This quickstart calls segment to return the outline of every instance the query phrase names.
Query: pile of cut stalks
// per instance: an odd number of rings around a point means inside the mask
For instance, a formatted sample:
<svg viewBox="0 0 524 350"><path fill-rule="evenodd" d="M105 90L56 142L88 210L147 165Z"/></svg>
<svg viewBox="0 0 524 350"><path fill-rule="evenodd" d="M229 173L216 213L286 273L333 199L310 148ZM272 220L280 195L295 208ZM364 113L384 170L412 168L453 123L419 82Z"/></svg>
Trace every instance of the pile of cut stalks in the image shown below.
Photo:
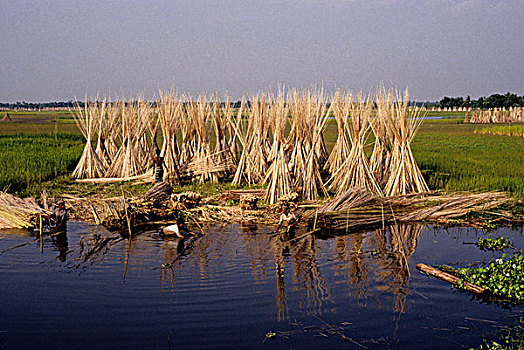
<svg viewBox="0 0 524 350"><path fill-rule="evenodd" d="M42 217L50 215L50 212L40 207L34 198L29 198L21 199L4 192L0 192L0 229L13 229L34 228L42 221Z"/></svg>
<svg viewBox="0 0 524 350"><path fill-rule="evenodd" d="M509 109L503 108L497 108L482 110L473 110L470 117L466 111L464 122L468 123L524 123L524 107L510 107Z"/></svg>
<svg viewBox="0 0 524 350"><path fill-rule="evenodd" d="M508 199L501 193L443 195L430 192L412 153L411 144L422 121L421 108L408 106L409 92L381 87L378 92L367 95L338 91L329 97L323 90L300 90L280 88L276 93L258 93L233 104L227 96L223 98L161 92L155 102L139 98L129 101L123 99L88 102L73 111L75 119L86 140L84 151L73 173L77 181L110 182L126 180L153 181L153 158L158 150L164 162L164 183L172 187L184 183L228 182L240 186L259 186L267 189L260 195L267 211L238 209L208 202L194 208L186 208L162 191L157 191L162 199L151 197L131 200L121 197L105 199L84 199L64 196L71 206L83 213L76 218L85 219L89 211L94 221L111 227L117 225L130 227L138 221L172 220L182 211L203 220L230 221L252 220L261 222L274 221L275 206L296 193L302 201L309 203L335 196L335 200L315 212L313 227L346 228L379 225L395 222L434 220L464 215L469 212L502 204ZM7 226L5 218L9 217L16 227L30 227L40 209L28 209L20 203L16 214L0 202L0 225ZM328 153L324 135L329 118L336 119L338 134L333 149ZM364 151L368 147L373 147L370 156Z"/></svg>
<svg viewBox="0 0 524 350"><path fill-rule="evenodd" d="M330 97L322 90L290 90L279 89L277 93L260 93L232 104L227 96L220 100L216 95L195 97L189 94L161 93L153 103L140 98L135 100L95 101L73 110L75 119L86 140L85 149L72 176L84 181L107 182L133 179L152 180L153 158L158 148L165 164L164 181L177 186L183 180L197 183L230 181L234 185L253 185L266 186L268 190L264 199L270 204L277 203L280 198L296 192L305 200L313 200L334 193L339 195L352 188L363 187L381 197L427 192L428 188L414 159L410 145L421 123L420 108L408 106L408 92L382 88L375 94L364 95L338 91ZM338 138L330 154L323 137L329 118L335 118L338 126ZM373 138L373 152L369 159L364 151Z"/></svg>

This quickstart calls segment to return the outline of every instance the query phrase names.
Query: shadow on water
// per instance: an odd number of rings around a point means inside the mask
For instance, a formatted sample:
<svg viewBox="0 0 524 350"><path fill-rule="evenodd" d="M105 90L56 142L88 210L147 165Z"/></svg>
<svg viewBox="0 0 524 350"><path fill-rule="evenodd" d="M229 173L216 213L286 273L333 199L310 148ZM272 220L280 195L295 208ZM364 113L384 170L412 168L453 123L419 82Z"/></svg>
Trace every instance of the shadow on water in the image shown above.
<svg viewBox="0 0 524 350"><path fill-rule="evenodd" d="M203 225L204 235L185 239L161 237L154 228L126 239L97 226L71 222L66 233L43 237L41 253L38 237L22 232L0 232L0 278L11 281L5 286L4 299L10 302L0 318L2 336L15 348L29 348L45 341L50 347L74 348L76 337L99 339L107 344L129 348L164 347L169 336L169 345L176 340L179 348L255 348L268 345L263 336L273 329L277 338L271 341L271 348L436 348L460 348L464 345L479 344L483 333L502 326L504 321L523 312L519 305L504 309L455 291L447 284L418 273L414 268L416 263L441 264L455 263L461 265L500 257L497 253L479 251L475 246L462 244L490 233L475 229L426 227L422 225L396 225L367 232L344 232L334 235L291 233L274 235L271 228L254 224L238 225ZM508 236L518 247L524 247L522 230L501 229L496 234ZM42 321L37 332L23 316L29 314ZM37 302L19 290L30 290ZM69 336L55 334L61 326ZM109 328L100 327L107 319L112 320ZM63 299L83 305L74 308ZM96 346L96 342L86 341L86 347Z"/></svg>

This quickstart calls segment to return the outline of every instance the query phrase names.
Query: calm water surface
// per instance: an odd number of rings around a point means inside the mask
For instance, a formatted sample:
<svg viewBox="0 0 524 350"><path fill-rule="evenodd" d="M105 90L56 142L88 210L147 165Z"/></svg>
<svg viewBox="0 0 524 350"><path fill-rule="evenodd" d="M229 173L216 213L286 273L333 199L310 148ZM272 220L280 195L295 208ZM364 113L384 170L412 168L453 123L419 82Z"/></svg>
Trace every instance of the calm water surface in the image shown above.
<svg viewBox="0 0 524 350"><path fill-rule="evenodd" d="M397 226L389 229L322 239L309 236L289 241L271 235L271 229L260 226L216 225L204 227L205 236L187 242L159 237L156 231L146 231L128 241L99 227L71 222L66 235L45 238L42 243L24 232L0 232L0 349L211 349L459 349L480 345L483 334L513 323L522 313L523 307L504 307L473 298L470 294L454 291L447 283L427 277L415 269L416 263L464 265L487 259L499 258L502 253L484 252L472 245L463 244L489 235L481 230L462 228L445 229L425 226ZM509 237L517 247L524 248L523 233L521 229L501 229L491 235ZM275 339L263 340L269 331L277 332Z"/></svg>

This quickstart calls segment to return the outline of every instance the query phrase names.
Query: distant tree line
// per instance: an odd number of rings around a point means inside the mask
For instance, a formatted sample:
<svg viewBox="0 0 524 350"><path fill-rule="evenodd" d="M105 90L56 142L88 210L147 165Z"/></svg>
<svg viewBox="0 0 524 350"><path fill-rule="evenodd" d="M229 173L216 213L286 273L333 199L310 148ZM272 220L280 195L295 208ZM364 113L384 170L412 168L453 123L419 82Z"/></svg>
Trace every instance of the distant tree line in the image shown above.
<svg viewBox="0 0 524 350"><path fill-rule="evenodd" d="M445 97L439 101L439 106L444 108L445 107L460 107L483 108L500 108L504 107L506 108L519 106L524 108L524 96L519 96L515 94L509 92L503 95L499 94L493 94L488 97L481 97L476 100L472 100L469 95L465 99L462 97Z"/></svg>
<svg viewBox="0 0 524 350"><path fill-rule="evenodd" d="M487 108L518 107L516 106L524 107L524 94L522 97L509 92L503 95L501 94L493 94L488 97L481 97L476 100L472 100L469 95L465 99L462 97L448 97L446 96L436 103L428 102L421 102L409 101L410 106L424 106L456 107ZM0 102L0 109L55 109L74 108L77 103L82 107L84 107L84 102L71 100L64 102L45 102L41 103L27 102L4 103ZM242 102L238 101L230 104L235 108L239 108ZM247 103L249 108L249 100Z"/></svg>
<svg viewBox="0 0 524 350"><path fill-rule="evenodd" d="M73 108L77 105L77 101L70 100L66 102L42 102L44 103L24 102L26 101L11 103L4 103L0 102L0 108L5 109L37 109L35 110L42 109L56 109ZM83 107L85 103L78 101L78 104Z"/></svg>

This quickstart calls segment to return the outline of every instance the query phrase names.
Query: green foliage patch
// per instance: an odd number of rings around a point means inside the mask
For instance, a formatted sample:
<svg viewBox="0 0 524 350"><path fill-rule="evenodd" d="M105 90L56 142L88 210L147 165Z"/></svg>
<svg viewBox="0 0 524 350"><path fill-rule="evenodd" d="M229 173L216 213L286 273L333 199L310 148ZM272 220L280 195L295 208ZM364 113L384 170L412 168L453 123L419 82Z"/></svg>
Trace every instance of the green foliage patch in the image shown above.
<svg viewBox="0 0 524 350"><path fill-rule="evenodd" d="M483 250L488 250L492 251L496 250L501 251L511 247L512 246L512 242L508 239L504 237L500 237L498 238L479 238L477 242L475 244L476 246Z"/></svg>
<svg viewBox="0 0 524 350"><path fill-rule="evenodd" d="M524 349L524 322L521 318L516 326L506 328L497 334L496 334L485 339L485 344L483 344L477 349L482 350L519 350Z"/></svg>
<svg viewBox="0 0 524 350"><path fill-rule="evenodd" d="M519 303L524 302L524 255L518 253L505 261L506 256L504 253L501 258L487 262L481 266L477 267L455 269L447 266L440 268L444 271L449 272L466 281L476 285L487 289L491 295L498 299Z"/></svg>
<svg viewBox="0 0 524 350"><path fill-rule="evenodd" d="M476 133L506 136L524 137L524 124L514 124L512 125L499 125L487 127L475 131Z"/></svg>
<svg viewBox="0 0 524 350"><path fill-rule="evenodd" d="M38 135L34 134L0 135L0 148L2 151L0 154L0 190L8 189L11 192L24 192L39 183L43 181L57 177L59 175L71 172L74 168L82 152L84 144L83 138L79 135L63 134L42 134Z"/></svg>

